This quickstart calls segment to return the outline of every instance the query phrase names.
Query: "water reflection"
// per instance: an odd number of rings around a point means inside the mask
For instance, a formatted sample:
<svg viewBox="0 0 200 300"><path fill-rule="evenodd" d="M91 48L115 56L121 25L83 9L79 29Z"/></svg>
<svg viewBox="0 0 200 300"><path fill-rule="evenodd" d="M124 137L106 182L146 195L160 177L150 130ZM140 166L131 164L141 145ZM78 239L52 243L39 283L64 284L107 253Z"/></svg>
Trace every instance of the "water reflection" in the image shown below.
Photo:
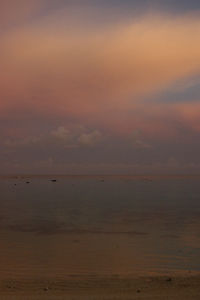
<svg viewBox="0 0 200 300"><path fill-rule="evenodd" d="M55 183L48 178L35 178L26 179L6 178L0 180L0 235L1 245L0 250L1 264L0 277L31 277L40 275L44 277L62 277L72 274L135 274L182 271L187 270L200 271L200 212L199 197L200 193L199 178L153 178L153 181L127 177L105 177L104 179L96 177L59 177ZM31 184L26 184L27 180Z"/></svg>

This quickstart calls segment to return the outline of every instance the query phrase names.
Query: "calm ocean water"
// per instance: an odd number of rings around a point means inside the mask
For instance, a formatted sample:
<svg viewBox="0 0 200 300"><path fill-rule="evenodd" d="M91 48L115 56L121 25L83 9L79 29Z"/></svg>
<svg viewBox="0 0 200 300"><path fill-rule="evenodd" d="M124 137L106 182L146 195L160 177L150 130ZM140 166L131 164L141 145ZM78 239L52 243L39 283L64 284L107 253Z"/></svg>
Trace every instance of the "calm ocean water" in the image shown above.
<svg viewBox="0 0 200 300"><path fill-rule="evenodd" d="M74 176L56 177L0 178L0 278L31 278L40 276L44 278L62 278L66 276L85 275L126 275L149 274L162 274L178 272L200 272L200 177L139 177L113 176L79 177ZM55 178L58 182L51 182ZM30 181L29 185L26 181Z"/></svg>

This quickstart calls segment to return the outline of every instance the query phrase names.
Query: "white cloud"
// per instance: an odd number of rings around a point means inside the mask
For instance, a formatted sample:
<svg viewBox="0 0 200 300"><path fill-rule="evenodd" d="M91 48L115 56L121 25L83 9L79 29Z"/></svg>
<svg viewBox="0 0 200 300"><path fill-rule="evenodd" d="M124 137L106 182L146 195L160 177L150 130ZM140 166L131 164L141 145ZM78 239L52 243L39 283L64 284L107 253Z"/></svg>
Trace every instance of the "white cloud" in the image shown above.
<svg viewBox="0 0 200 300"><path fill-rule="evenodd" d="M60 139L64 141L69 141L71 138L71 134L70 130L64 127L65 126L61 126L51 132L51 135L55 137L56 138Z"/></svg>
<svg viewBox="0 0 200 300"><path fill-rule="evenodd" d="M93 131L88 133L84 133L79 136L78 141L80 145L91 146L93 146L100 142L102 138L102 134L97 130L95 130Z"/></svg>
<svg viewBox="0 0 200 300"><path fill-rule="evenodd" d="M64 142L66 148L71 148L76 147L87 146L89 147L94 146L100 142L102 141L103 136L101 132L95 129L96 130L90 130L85 127L81 125L73 124L74 125L64 126L60 126L56 129L51 132L51 136L63 142Z"/></svg>
<svg viewBox="0 0 200 300"><path fill-rule="evenodd" d="M48 133L44 133L37 136L29 136L21 138L8 138L3 142L3 146L7 148L12 148L12 149L20 147L27 147L35 145L49 145L53 144L58 146L59 145L65 148L73 148L88 147L92 147L103 141L103 135L99 130L86 128L82 125L78 124L70 124L67 126L59 126L53 130Z"/></svg>

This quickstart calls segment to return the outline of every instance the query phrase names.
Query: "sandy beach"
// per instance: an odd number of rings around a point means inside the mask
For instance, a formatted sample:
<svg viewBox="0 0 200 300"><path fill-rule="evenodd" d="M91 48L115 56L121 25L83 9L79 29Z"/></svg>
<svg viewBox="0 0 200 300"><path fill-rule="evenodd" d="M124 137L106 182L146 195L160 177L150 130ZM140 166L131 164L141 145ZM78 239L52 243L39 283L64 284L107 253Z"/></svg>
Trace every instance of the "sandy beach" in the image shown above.
<svg viewBox="0 0 200 300"><path fill-rule="evenodd" d="M113 277L106 278L86 277L81 278L76 276L63 280L59 279L59 280L23 280L14 281L10 280L0 280L0 299L5 299L9 300L14 299L31 299L35 300L50 299L65 299L70 300L87 299L102 300L107 299L111 300L118 299L128 300L139 299L173 300L178 299L184 300L200 299L200 275L196 276L178 276L174 277L160 276L131 278Z"/></svg>

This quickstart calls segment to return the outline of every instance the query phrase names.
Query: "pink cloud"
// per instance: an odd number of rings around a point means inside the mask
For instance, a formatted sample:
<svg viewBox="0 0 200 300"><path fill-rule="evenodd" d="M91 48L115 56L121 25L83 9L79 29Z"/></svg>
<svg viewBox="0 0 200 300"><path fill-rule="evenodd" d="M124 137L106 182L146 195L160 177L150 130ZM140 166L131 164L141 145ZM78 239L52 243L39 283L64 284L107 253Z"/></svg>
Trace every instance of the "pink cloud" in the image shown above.
<svg viewBox="0 0 200 300"><path fill-rule="evenodd" d="M155 94L172 85L177 80L191 76L200 71L200 23L199 18L190 16L175 17L162 15L144 16L127 24L115 24L108 28L96 29L81 29L80 26L64 27L64 15L58 13L25 27L9 30L1 39L1 56L0 61L3 71L0 82L0 115L16 110L23 115L26 111L33 111L44 116L54 115L64 117L70 117L79 119L81 123L94 124L107 129L117 134L130 134L134 129L139 128L148 135L165 136L174 136L176 133L171 122L177 120L194 130L200 131L200 113L198 101L187 104L157 103L143 99ZM19 17L21 13L29 15L36 10L39 4L30 1L28 7L22 2L25 12L19 12ZM8 12L11 10L11 2L6 2ZM54 19L58 20L55 27L50 22Z"/></svg>

